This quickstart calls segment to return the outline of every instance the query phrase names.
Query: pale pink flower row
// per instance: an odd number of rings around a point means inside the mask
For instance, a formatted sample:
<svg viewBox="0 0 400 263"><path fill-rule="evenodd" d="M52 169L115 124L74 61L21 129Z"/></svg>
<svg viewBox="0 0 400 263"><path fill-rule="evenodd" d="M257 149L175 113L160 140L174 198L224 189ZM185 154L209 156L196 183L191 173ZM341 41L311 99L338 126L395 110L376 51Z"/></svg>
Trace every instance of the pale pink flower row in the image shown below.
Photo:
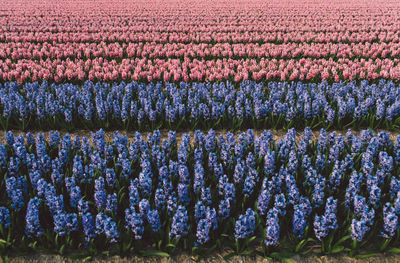
<svg viewBox="0 0 400 263"><path fill-rule="evenodd" d="M280 31L276 28L271 31L273 29L264 29L260 28L237 32L233 29L222 31L220 27L207 31L201 31L194 29L184 29L172 31L166 31L150 29L145 31L136 31L132 29L128 29L128 31L112 31L90 32L73 31L69 32L32 32L28 29L14 32L0 32L0 42L47 42L51 43L82 42L92 42L96 43L105 42L123 42L128 43L132 42L179 43L209 43L214 42L221 43L226 42L235 43L242 42L246 43L253 42L277 42L281 43L300 42L316 42L314 43L339 42L399 42L400 36L399 37L400 28L380 29L364 31L347 30L341 31L296 31L297 28L292 28L290 32ZM289 30L286 27L280 30Z"/></svg>
<svg viewBox="0 0 400 263"><path fill-rule="evenodd" d="M187 44L183 43L168 43L164 44L148 43L123 43L121 44L117 42L108 44L103 42L99 44L93 43L40 43L40 44L28 42L22 43L9 42L7 43L0 43L0 59L10 58L14 60L19 59L41 59L90 58L98 57L111 58L131 58L136 57L159 58L182 58L186 57L197 58L223 57L236 58L286 58L284 59L305 57L318 58L354 58L358 57L371 58L391 58L398 57L400 53L400 43L391 42L389 43L353 43L349 44L343 43L296 43L278 44L268 43L264 44L252 43L245 44L241 43L234 44L224 43L209 44L205 43L198 44L192 43Z"/></svg>
<svg viewBox="0 0 400 263"><path fill-rule="evenodd" d="M24 59L13 62L9 59L0 60L0 80L7 81L16 80L20 82L35 81L45 79L57 82L78 80L107 81L133 80L152 81L158 80L171 81L210 81L231 79L238 81L249 79L253 79L258 81L276 79L283 80L334 80L375 79L382 78L400 81L400 59L356 59L352 60L346 59L316 59L304 58L297 60L291 59L287 60L267 59L233 59L229 58L210 60L184 58L184 60L174 59L148 59L144 58L124 59L119 63L114 60L109 60L101 58L90 60L50 59L37 61Z"/></svg>

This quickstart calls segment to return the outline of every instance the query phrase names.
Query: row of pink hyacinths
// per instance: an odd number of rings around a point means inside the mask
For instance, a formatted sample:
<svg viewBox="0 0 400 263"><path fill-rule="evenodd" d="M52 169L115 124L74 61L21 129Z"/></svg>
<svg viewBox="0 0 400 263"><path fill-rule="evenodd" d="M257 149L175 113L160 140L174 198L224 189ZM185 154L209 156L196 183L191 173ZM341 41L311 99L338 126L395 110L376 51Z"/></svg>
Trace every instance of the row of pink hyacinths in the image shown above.
<svg viewBox="0 0 400 263"><path fill-rule="evenodd" d="M250 29L247 26L247 31L237 32L237 28L226 28L226 29L207 27L207 32L194 26L187 29L182 28L178 29L150 28L147 30L143 29L137 30L133 27L124 28L123 30L115 30L98 28L98 32L90 32L78 30L72 31L61 29L57 29L57 31L51 32L32 31L32 28L19 28L12 32L6 29L0 30L0 41L5 42L45 42L52 43L81 42L97 43L104 42L126 42L124 43L137 42L172 43L176 42L181 43L208 43L213 42L221 43L228 42L232 43L272 42L288 43L293 42L310 42L321 43L332 42L336 43L343 42L349 42L353 43L362 42L399 42L398 28L360 29L345 30L325 29L308 29L308 31L296 31L296 27L289 32L284 32L288 27L282 27Z"/></svg>
<svg viewBox="0 0 400 263"><path fill-rule="evenodd" d="M381 78L400 81L400 59L351 59L317 59L303 58L298 60L292 59L285 60L269 59L226 59L204 60L186 58L182 61L178 59L148 59L144 58L124 59L120 62L105 59L101 57L87 60L77 59L31 60L21 59L13 62L9 59L0 62L0 80L24 82L29 81L36 81L44 79L57 82L78 80L83 81L87 79L94 81L109 81L130 80L153 81L161 80L168 81L211 81L231 79L238 81L252 79L258 81L276 79L283 81L290 80L313 80L317 79L338 81L342 80L367 79L371 80Z"/></svg>
<svg viewBox="0 0 400 263"><path fill-rule="evenodd" d="M252 43L239 43L235 44L225 43L220 43L212 44L202 43L198 44L194 43L173 43L159 44L146 42L123 44L117 42L111 43L70 43L72 42L51 44L49 43L36 43L28 42L22 43L8 42L6 43L0 43L0 59L7 59L5 58L17 59L78 58L78 59L98 57L111 58L131 58L136 57L159 58L182 58L186 57L197 58L213 57L226 58L238 57L245 58L297 58L301 57L320 58L328 57L345 58L354 58L361 57L374 59L377 58L391 58L398 57L400 53L400 43L396 42L384 43L369 43L371 42L346 44L338 43L294 43L278 44L268 43L264 44Z"/></svg>

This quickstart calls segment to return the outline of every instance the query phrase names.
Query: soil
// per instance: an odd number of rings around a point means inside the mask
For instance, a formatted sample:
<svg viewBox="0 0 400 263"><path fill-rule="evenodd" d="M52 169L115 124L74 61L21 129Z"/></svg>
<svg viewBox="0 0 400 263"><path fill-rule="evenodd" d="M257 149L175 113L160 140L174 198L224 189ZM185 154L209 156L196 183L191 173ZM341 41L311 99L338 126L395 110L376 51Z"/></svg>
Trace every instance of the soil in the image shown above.
<svg viewBox="0 0 400 263"><path fill-rule="evenodd" d="M296 256L291 258L292 262L307 263L315 262L320 263L393 263L400 262L400 255L390 254L382 254L377 256L364 259L358 259L350 257L344 254L338 254L340 255L324 256L313 255L301 256ZM143 257L133 256L122 258L118 256L108 257L98 257L92 258L90 262L101 263L110 263L108 262L123 263L133 262L142 263L148 263L152 262L161 263L169 263L178 262L176 263L196 262L196 258L193 258L191 255L185 254L179 255L171 258L150 256L152 257ZM84 262L84 259L72 259L58 255L34 254L36 255L11 257L8 262L13 263L19 263L58 262L73 263ZM276 260L268 260L258 256L234 256L227 261L229 262L236 263L271 262L280 262ZM226 262L221 255L216 254L200 260L199 263Z"/></svg>
<svg viewBox="0 0 400 263"><path fill-rule="evenodd" d="M65 132L61 131L60 134L61 138L66 134L70 134L72 139L76 135L81 137L85 136L91 139L91 135L92 131L84 130L77 130L73 132ZM277 140L285 135L288 131L280 130L270 130L273 134L275 140ZM190 131L184 132L180 131L176 133L177 143L179 143L182 135L186 133L190 135L192 143L194 139L194 132ZM106 142L111 142L115 131L104 131ZM131 141L133 139L135 132L131 131L127 132L123 130L118 132L122 135L128 135L128 141ZM161 139L168 138L168 130L160 130ZM393 142L396 138L396 136L400 134L400 132L390 132L390 138ZM0 140L5 144L5 132L0 130ZM16 130L11 130L14 134L15 137L20 134L24 135L27 133ZM320 131L313 131L313 140L317 140L319 136ZM229 132L228 130L216 130L216 135L225 134ZM302 131L296 131L296 140L300 140L301 136L304 132ZM237 138L239 134L247 130L240 130L232 132L235 136ZM256 137L260 135L264 131L260 130L253 130ZM147 135L151 132L141 132L142 137L147 140ZM47 139L49 136L49 131L44 131L40 133L43 133ZM336 131L337 134L345 135L346 131ZM354 134L358 136L360 133L360 131L353 131L353 135ZM32 133L36 136L41 131L36 131ZM375 133L376 135L377 133L386 130L376 130ZM203 131L206 136L207 133Z"/></svg>

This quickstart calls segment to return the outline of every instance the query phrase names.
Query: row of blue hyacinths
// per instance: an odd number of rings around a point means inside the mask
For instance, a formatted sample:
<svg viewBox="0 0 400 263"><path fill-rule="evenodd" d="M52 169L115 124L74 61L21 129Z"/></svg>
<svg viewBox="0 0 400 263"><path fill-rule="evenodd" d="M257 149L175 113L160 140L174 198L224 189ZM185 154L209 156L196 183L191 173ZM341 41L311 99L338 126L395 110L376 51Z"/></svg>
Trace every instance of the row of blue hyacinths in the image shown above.
<svg viewBox="0 0 400 263"><path fill-rule="evenodd" d="M59 131L50 132L48 140L40 132L35 138L32 133L15 136L10 131L5 134L5 144L0 143L0 165L3 178L0 183L0 254L15 251L49 250L64 253L81 249L90 256L102 251L111 254L169 255L177 249L204 255L216 249L230 248L237 254L259 253L264 256L284 257L281 253L308 253L312 247L320 246L322 253L333 253L345 250L355 254L364 249L376 251L396 251L399 243L400 189L400 135L392 142L389 133L363 130L358 137L350 131L343 135L321 129L318 138L313 139L308 127L298 136L293 128L276 141L270 131L264 131L257 137L251 129L236 136L231 133L218 135L213 130L203 133L197 130L194 135L184 134L177 140L175 132L169 131L168 138L162 139L158 130L144 138L138 131L131 140L115 132L111 141L106 141L103 130L91 134L91 138L66 135L61 138Z"/></svg>
<svg viewBox="0 0 400 263"><path fill-rule="evenodd" d="M259 128L263 129L274 128L331 128L340 129L365 127L398 130L400 126L400 88L390 81L381 80L375 84L369 84L368 81L345 83L335 83L330 86L327 82L309 84L280 82L271 82L266 85L245 80L237 87L230 83L182 83L178 85L171 83L148 84L135 82L114 84L85 82L82 86L70 84L29 83L19 86L14 82L0 84L0 120L3 130L13 129L46 128L68 130L75 128L97 129L102 128L126 129L143 131L164 128L175 130L185 128L197 129L226 128L236 129Z"/></svg>

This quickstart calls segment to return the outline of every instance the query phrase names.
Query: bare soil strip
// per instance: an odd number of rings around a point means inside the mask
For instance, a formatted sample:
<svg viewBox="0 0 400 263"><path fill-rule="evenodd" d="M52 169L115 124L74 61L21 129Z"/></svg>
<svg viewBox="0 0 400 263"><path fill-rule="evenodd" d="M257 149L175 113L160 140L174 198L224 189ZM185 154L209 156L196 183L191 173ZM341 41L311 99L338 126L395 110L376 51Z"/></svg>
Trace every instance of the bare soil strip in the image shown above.
<svg viewBox="0 0 400 263"><path fill-rule="evenodd" d="M312 255L302 256L296 256L291 258L294 262L303 263L310 263L314 262L321 263L392 263L400 262L400 255L390 254L381 254L377 256L364 259L360 259L352 258L344 254L337 254L339 255L325 256ZM188 254L182 254L170 258L150 256L152 257L145 257L131 256L123 258L118 256L108 257L96 257L88 262L101 263L107 263L111 262L120 263L126 263L130 262L141 263L148 263L152 262L159 263L176 263L196 262L197 259ZM27 263L50 262L56 262L73 263L84 262L84 259L72 259L58 255L35 254L35 255L11 257L8 262L13 263ZM276 260L268 260L258 256L235 256L230 258L228 262L236 263L280 262ZM200 260L199 263L226 262L220 254L216 254Z"/></svg>
<svg viewBox="0 0 400 263"><path fill-rule="evenodd" d="M96 131L84 130L75 130L77 131L70 132L60 131L61 139L64 135L69 134L72 140L76 136L83 137L85 136L91 139L91 133ZM179 143L183 134L189 134L193 143L194 140L194 131L188 131L184 132L179 130L176 134L177 143ZM248 131L246 130L239 130L235 131L223 130L216 130L216 135L225 134L229 132L233 133L237 139L240 133ZM277 140L282 137L288 132L283 130L270 130L274 136L274 140ZM390 138L393 142L400 133L399 131L394 132L390 132L383 130L374 130L375 134L382 132L386 132L390 133ZM134 137L135 131L130 131L128 132L123 130L119 131L120 135L127 135L128 141L132 141ZM104 131L106 141L111 142L113 138L113 134L117 131ZM167 139L169 130L164 129L160 131L161 139ZM43 133L48 140L50 131L35 131L31 133L35 134L35 138L38 133ZM312 131L313 140L317 140L321 131ZM300 139L304 132L305 131L301 130L296 132L296 140L300 140ZM28 132L24 132L17 130L11 130L14 134L15 137L20 134L24 135ZM5 144L5 131L0 131L0 140ZM148 134L151 134L153 132L141 132L142 138L147 139ZM256 137L257 137L265 130L253 130ZM339 130L341 131L334 131L339 134L345 135L347 131ZM354 135L358 136L360 133L360 131L352 131ZM328 134L333 131L327 131L327 135ZM206 135L207 131L202 132Z"/></svg>

